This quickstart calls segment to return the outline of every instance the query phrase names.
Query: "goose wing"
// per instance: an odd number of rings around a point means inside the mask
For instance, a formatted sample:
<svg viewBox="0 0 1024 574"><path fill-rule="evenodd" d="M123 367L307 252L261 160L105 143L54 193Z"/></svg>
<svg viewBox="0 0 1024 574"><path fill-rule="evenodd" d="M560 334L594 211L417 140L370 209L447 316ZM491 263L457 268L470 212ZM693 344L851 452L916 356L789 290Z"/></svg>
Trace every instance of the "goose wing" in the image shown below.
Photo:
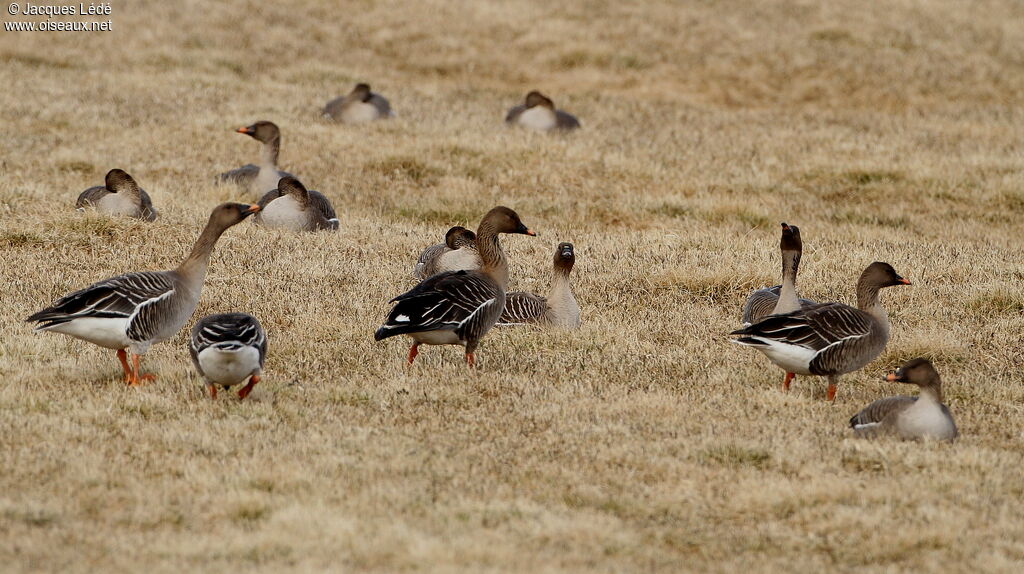
<svg viewBox="0 0 1024 574"><path fill-rule="evenodd" d="M413 271L414 276L420 279L424 279L431 276L436 268L436 261L448 248L445 243L439 243L425 248L419 257Z"/></svg>
<svg viewBox="0 0 1024 574"><path fill-rule="evenodd" d="M820 352L832 346L849 340L867 336L871 331L871 319L866 313L841 303L813 304L792 313L768 316L759 322L731 333L735 335L742 335L746 338L761 339L801 347Z"/></svg>
<svg viewBox="0 0 1024 574"><path fill-rule="evenodd" d="M207 316L196 323L191 332L190 349L193 359L197 359L198 354L206 348L223 343L236 343L246 346L258 348L260 356L260 365L262 366L267 346L265 331L255 317L245 313L227 313Z"/></svg>
<svg viewBox="0 0 1024 574"><path fill-rule="evenodd" d="M246 184L256 178L259 172L259 167L253 164L247 164L238 168L219 174L217 180L222 183L227 183Z"/></svg>
<svg viewBox="0 0 1024 574"><path fill-rule="evenodd" d="M529 323L538 321L543 316L547 309L547 302L545 298L528 292L511 292L506 295L506 302L500 319L500 323L506 324Z"/></svg>
<svg viewBox="0 0 1024 574"><path fill-rule="evenodd" d="M571 114L557 109L555 112L557 128L564 130L573 130L581 127L580 123L576 117Z"/></svg>
<svg viewBox="0 0 1024 574"><path fill-rule="evenodd" d="M166 272L137 272L110 278L64 296L53 305L31 315L26 321L39 323L36 330L43 330L81 318L121 318L129 320L128 335L132 340L145 340L144 335L153 319L151 311L155 305L174 293L174 283Z"/></svg>
<svg viewBox="0 0 1024 574"><path fill-rule="evenodd" d="M103 186L93 186L81 192L76 201L76 208L80 209L86 207L94 205L103 197L112 193Z"/></svg>
<svg viewBox="0 0 1024 574"><path fill-rule="evenodd" d="M454 271L435 275L423 281L411 290L391 300L395 305L384 323L375 334L375 339L379 340L396 335L437 330L462 330L476 317L481 317L479 311L503 298L501 290L488 276L478 272Z"/></svg>
<svg viewBox="0 0 1024 574"><path fill-rule="evenodd" d="M912 405L918 399L908 396L896 396L876 400L851 417L849 421L850 426L860 437L875 433L886 419L890 419Z"/></svg>
<svg viewBox="0 0 1024 574"><path fill-rule="evenodd" d="M329 200L320 192L313 190L309 190L308 192L310 204L319 212L322 213L324 218L330 222L332 220L337 221L337 217L334 209Z"/></svg>
<svg viewBox="0 0 1024 574"><path fill-rule="evenodd" d="M526 109L525 105L520 104L510 108L505 118L505 122L511 124L516 122L519 117Z"/></svg>

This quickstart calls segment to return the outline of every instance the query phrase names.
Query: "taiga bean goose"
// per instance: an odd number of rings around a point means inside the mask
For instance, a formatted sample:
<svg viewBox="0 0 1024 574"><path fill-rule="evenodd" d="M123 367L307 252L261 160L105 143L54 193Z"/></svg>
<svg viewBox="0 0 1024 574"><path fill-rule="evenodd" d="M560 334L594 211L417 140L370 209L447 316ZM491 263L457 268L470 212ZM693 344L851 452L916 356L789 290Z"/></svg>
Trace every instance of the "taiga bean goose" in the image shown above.
<svg viewBox="0 0 1024 574"><path fill-rule="evenodd" d="M790 226L783 222L780 246L782 257L782 284L757 290L749 296L743 307L742 320L745 327L759 321L772 314L783 314L798 310L803 306L815 304L814 302L806 299L799 298L796 288L796 277L802 253L802 243L799 230L796 226ZM783 390L788 391L795 374L787 371L783 383Z"/></svg>
<svg viewBox="0 0 1024 574"><path fill-rule="evenodd" d="M958 431L949 409L944 405L939 374L927 359L917 358L907 362L897 371L886 376L884 380L892 382L900 382L917 385L921 389L918 397L901 396L889 397L875 401L850 418L850 425L858 437L871 437L885 435L894 435L906 440L933 439L951 441L957 437Z"/></svg>
<svg viewBox="0 0 1024 574"><path fill-rule="evenodd" d="M324 195L314 190L307 190L304 185L293 177L284 177L278 183L276 189L266 193L259 201L260 211L254 219L257 223L272 228L288 229L294 231L338 230L339 222L334 210L329 201Z"/></svg>
<svg viewBox="0 0 1024 574"><path fill-rule="evenodd" d="M76 209L83 210L87 207L94 207L98 212L111 215L132 217L152 222L157 218L158 213L154 208L150 197L127 172L119 169L112 169L105 175L105 186L94 186L83 191L78 197L76 203Z"/></svg>
<svg viewBox="0 0 1024 574"><path fill-rule="evenodd" d="M249 126L239 128L235 131L249 136L262 143L258 165L248 164L239 168L220 174L219 178L220 182L228 182L235 183L247 189L257 198L269 191L275 189L279 180L284 177L295 177L287 172L278 169L277 165L280 149L281 135L277 125L268 121L259 121Z"/></svg>
<svg viewBox="0 0 1024 574"><path fill-rule="evenodd" d="M531 91L526 97L524 104L514 106L508 111L505 121L511 125L516 125L536 130L545 131L555 129L568 131L579 128L580 124L576 117L561 110L556 109L552 100L537 91Z"/></svg>
<svg viewBox="0 0 1024 574"><path fill-rule="evenodd" d="M198 372L205 378L211 398L217 399L217 385L226 390L237 384L247 383L238 393L239 399L245 399L259 381L267 350L267 339L264 330L256 318L248 314L235 312L205 316L192 328L189 348L191 357Z"/></svg>
<svg viewBox="0 0 1024 574"><path fill-rule="evenodd" d="M413 273L416 278L423 279L442 272L464 270L475 270L480 268L481 264L480 256L476 248L476 237L475 233L461 226L454 226L447 231L445 238L445 242L427 247L421 254L414 268Z"/></svg>
<svg viewBox="0 0 1024 574"><path fill-rule="evenodd" d="M898 285L911 285L910 281L900 277L888 263L874 262L865 269L857 284L858 309L836 302L809 305L791 313L769 316L757 323L731 333L742 336L732 342L742 345L751 346L761 351L774 363L791 374L826 376L829 382L827 394L828 401L834 400L838 376L860 369L880 354L889 339L890 325L887 314L879 301L879 292L881 288Z"/></svg>
<svg viewBox="0 0 1024 574"><path fill-rule="evenodd" d="M323 111L324 117L344 124L361 124L380 119L387 119L394 115L387 99L371 91L369 84L359 83L349 94L334 99L327 103Z"/></svg>
<svg viewBox="0 0 1024 574"><path fill-rule="evenodd" d="M213 247L223 232L259 209L256 205L225 203L215 208L188 256L176 269L162 272L134 272L107 279L65 296L54 304L28 317L26 321L39 323L35 331L52 331L72 336L109 349L114 349L125 373L125 381L134 386L155 376L140 373L139 360L152 344L163 341L173 336L191 316L197 304ZM132 367L128 365L126 349L132 353Z"/></svg>
<svg viewBox="0 0 1024 574"><path fill-rule="evenodd" d="M499 206L489 211L482 220L477 231L477 245L483 264L479 271L454 271L437 274L421 282L411 290L391 300L395 304L386 321L375 333L375 340L379 341L386 338L404 334L414 339L407 360L411 365L417 354L419 345L464 345L466 363L471 367L475 364L475 351L481 338L495 325L503 310L508 281L508 266L506 257L498 238L500 233L535 235L533 231L527 228L513 210Z"/></svg>
<svg viewBox="0 0 1024 574"><path fill-rule="evenodd" d="M555 251L551 286L547 298L526 292L512 292L507 294L505 307L499 322L508 324L523 323L535 323L548 326L575 329L580 325L580 308L570 286L569 276L575 262L574 249L572 243L560 243Z"/></svg>

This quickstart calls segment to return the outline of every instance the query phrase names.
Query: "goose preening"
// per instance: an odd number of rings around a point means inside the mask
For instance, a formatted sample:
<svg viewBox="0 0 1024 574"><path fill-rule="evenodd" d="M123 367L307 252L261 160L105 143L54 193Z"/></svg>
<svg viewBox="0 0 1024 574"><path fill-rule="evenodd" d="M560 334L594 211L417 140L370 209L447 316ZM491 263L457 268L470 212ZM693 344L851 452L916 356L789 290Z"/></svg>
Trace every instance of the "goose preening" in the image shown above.
<svg viewBox="0 0 1024 574"><path fill-rule="evenodd" d="M502 324L535 323L548 326L575 329L580 325L580 309L571 287L569 277L575 261L574 249L572 243L559 243L555 252L551 285L547 298L526 292L512 292L507 294L504 310L500 319Z"/></svg>
<svg viewBox="0 0 1024 574"><path fill-rule="evenodd" d="M857 437L872 437L884 435L893 435L906 440L933 439L951 441L957 437L958 431L949 409L944 405L939 374L927 359L917 358L907 362L895 372L884 377L885 381L913 384L919 387L918 397L902 396L890 397L874 401L852 417L849 422Z"/></svg>
<svg viewBox="0 0 1024 574"><path fill-rule="evenodd" d="M185 260L175 270L155 272L134 272L107 279L64 296L53 305L29 316L26 321L38 323L35 331L52 331L72 336L105 348L117 350L117 356L125 373L125 381L134 386L155 376L140 373L139 364L140 358L152 344L166 340L174 335L192 315L197 305L212 250L224 231L260 209L257 205L226 203L216 207ZM128 364L126 349L131 352L132 366Z"/></svg>
<svg viewBox="0 0 1024 574"><path fill-rule="evenodd" d="M364 83L358 83L349 94L333 99L326 104L323 113L323 117L345 124L359 124L371 122L375 120L394 117L388 100L376 93L372 92L370 86Z"/></svg>
<svg viewBox="0 0 1024 574"><path fill-rule="evenodd" d="M88 207L94 207L98 212L110 215L132 217L152 222L156 219L158 214L152 203L150 196L144 191L128 173L119 169L112 169L105 175L105 185L91 187L83 191L78 197L76 203L76 209L83 210Z"/></svg>
<svg viewBox="0 0 1024 574"><path fill-rule="evenodd" d="M318 191L306 189L304 185L295 178L288 176L280 179L275 189L266 193L259 201L260 210L253 221L267 227L298 231L338 230L339 221L329 200Z"/></svg>
<svg viewBox="0 0 1024 574"><path fill-rule="evenodd" d="M837 302L814 304L786 314L770 315L759 322L731 333L742 336L733 343L753 347L764 353L771 361L789 373L827 377L829 382L827 394L828 401L834 400L839 375L859 370L880 354L889 339L890 325L887 314L879 301L879 289L891 286L912 284L898 274L888 263L874 262L865 269L857 283L858 308L854 308Z"/></svg>
<svg viewBox="0 0 1024 574"><path fill-rule="evenodd" d="M477 246L482 262L481 269L472 271L453 271L436 274L421 282L409 291L391 300L395 304L384 324L374 333L377 341L397 335L408 335L414 340L406 360L411 364L417 355L419 345L464 345L466 363L471 367L475 364L475 351L481 338L496 324L504 308L508 279L508 263L498 237L500 233L537 235L525 226L516 212L506 207L499 206L489 211L482 220L476 233Z"/></svg>
<svg viewBox="0 0 1024 574"><path fill-rule="evenodd" d="M508 111L505 121L511 125L516 125L536 130L545 131L554 129L567 131L579 128L580 124L576 117L566 112L556 109L552 100L537 91L532 91L527 94L524 104L516 105Z"/></svg>
<svg viewBox="0 0 1024 574"><path fill-rule="evenodd" d="M197 370L205 379L211 398L217 399L217 385L226 390L235 385L247 383L238 393L239 399L245 399L259 381L267 350L267 338L264 330L256 318L249 314L236 312L205 316L192 328L189 349L193 362Z"/></svg>
<svg viewBox="0 0 1024 574"><path fill-rule="evenodd" d="M277 125L268 121L259 121L249 126L238 128L236 132L250 136L261 143L259 165L248 164L236 169L223 173L218 176L219 181L227 183L235 183L249 190L257 198L276 188L279 180L284 177L294 177L289 173L278 169L277 165L280 149L281 135Z"/></svg>
<svg viewBox="0 0 1024 574"><path fill-rule="evenodd" d="M796 286L796 279L802 252L802 244L799 228L782 222L780 249L782 257L782 284L760 289L751 294L743 305L742 320L744 327L762 320L769 315L790 313L815 302L798 297ZM795 374L787 371L783 383L783 390L788 391Z"/></svg>
<svg viewBox="0 0 1024 574"><path fill-rule="evenodd" d="M479 269L481 265L480 255L476 247L476 233L461 226L454 226L447 231L445 238L445 242L429 246L420 255L414 268L413 273L415 277L422 280L439 273L448 271L469 270Z"/></svg>

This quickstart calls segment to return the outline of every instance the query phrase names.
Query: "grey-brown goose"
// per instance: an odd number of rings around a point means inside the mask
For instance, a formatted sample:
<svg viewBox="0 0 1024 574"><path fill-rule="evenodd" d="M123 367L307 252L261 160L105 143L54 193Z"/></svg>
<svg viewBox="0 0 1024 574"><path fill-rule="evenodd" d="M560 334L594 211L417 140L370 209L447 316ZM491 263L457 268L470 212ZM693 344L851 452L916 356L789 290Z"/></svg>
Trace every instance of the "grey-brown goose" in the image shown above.
<svg viewBox="0 0 1024 574"><path fill-rule="evenodd" d="M206 316L199 320L191 331L189 350L196 369L206 380L211 399L217 399L217 385L226 390L235 385L247 383L238 393L239 399L245 399L260 380L267 350L267 339L264 329L256 318L249 314L234 312Z"/></svg>
<svg viewBox="0 0 1024 574"><path fill-rule="evenodd" d="M536 235L525 226L516 212L506 207L499 206L491 210L484 216L477 230L477 244L483 263L479 271L454 271L437 274L421 282L409 291L391 300L395 304L384 324L375 332L375 341L398 335L408 335L414 340L406 360L411 364L417 355L419 345L464 345L466 363L471 367L475 364L475 351L481 338L495 325L503 310L508 281L508 263L498 237L500 233Z"/></svg>
<svg viewBox="0 0 1024 574"><path fill-rule="evenodd" d="M569 131L579 128L580 124L576 117L566 112L556 109L551 99L537 91L532 91L527 94L524 104L516 105L509 110L505 118L506 123L540 131L557 130Z"/></svg>
<svg viewBox="0 0 1024 574"><path fill-rule="evenodd" d="M369 84L359 83L349 94L334 99L327 103L323 111L324 117L344 124L359 124L371 122L375 120L389 118L394 115L387 99L376 93L372 92Z"/></svg>
<svg viewBox="0 0 1024 574"><path fill-rule="evenodd" d="M119 169L112 169L105 175L105 186L94 186L83 191L78 197L76 203L76 208L83 210L88 207L94 207L98 212L112 215L132 217L152 222L156 219L158 214L152 203L150 196L144 191L128 173Z"/></svg>
<svg viewBox="0 0 1024 574"><path fill-rule="evenodd" d="M827 400L834 400L838 376L860 369L880 354L889 339L890 325L887 314L879 301L879 289L897 285L911 285L909 281L898 275L889 263L874 262L865 269L857 283L858 309L836 302L809 305L791 313L769 316L757 323L731 333L742 336L733 343L753 347L764 353L771 361L789 373L828 377Z"/></svg>
<svg viewBox="0 0 1024 574"><path fill-rule="evenodd" d="M234 183L247 189L257 198L276 188L279 180L284 177L294 177L290 173L280 170L277 166L280 150L281 138L280 131L277 125L268 121L259 121L249 126L239 128L235 131L249 136L262 143L258 165L248 164L239 168L218 175L219 181L227 183Z"/></svg>
<svg viewBox="0 0 1024 574"><path fill-rule="evenodd" d="M125 381L134 386L154 376L140 373L139 360L152 344L166 340L174 335L192 315L197 305L212 250L223 232L259 209L256 205L225 203L215 208L189 254L177 268L169 271L129 273L104 280L64 296L54 304L28 317L26 321L38 323L35 331L52 331L72 336L115 351L125 373ZM126 349L131 352L132 366L128 365Z"/></svg>
<svg viewBox="0 0 1024 574"><path fill-rule="evenodd" d="M267 227L300 231L337 230L339 226L339 221L329 200L318 191L306 189L304 185L291 176L280 179L275 189L266 193L258 202L261 209L254 219L257 223Z"/></svg>
<svg viewBox="0 0 1024 574"><path fill-rule="evenodd" d="M897 371L886 376L884 380L892 382L900 382L917 385L920 390L918 397L898 396L881 399L873 402L852 417L849 422L856 435L862 437L872 437L884 435L894 435L906 440L933 439L951 441L957 437L958 431L949 409L944 405L939 374L927 359L917 358L907 362Z"/></svg>
<svg viewBox="0 0 1024 574"><path fill-rule="evenodd" d="M802 254L802 243L799 228L782 222L782 231L780 243L780 249L782 257L782 284L757 290L749 296L743 307L742 320L744 326L748 326L759 321L772 314L783 314L798 310L804 306L815 304L815 301L799 298L796 287L796 278ZM783 390L788 391L795 374L787 371L783 383Z"/></svg>
<svg viewBox="0 0 1024 574"><path fill-rule="evenodd" d="M445 242L427 247L419 257L413 271L414 276L419 279L424 279L440 272L479 269L481 265L480 256L476 247L476 237L475 233L461 226L454 226L447 231L445 238Z"/></svg>
<svg viewBox="0 0 1024 574"><path fill-rule="evenodd" d="M505 307L499 322L509 324L532 323L575 330L580 324L580 309L571 287L569 277L575 261L573 244L564 242L559 244L555 252L550 290L546 298L527 292L511 292L507 294Z"/></svg>

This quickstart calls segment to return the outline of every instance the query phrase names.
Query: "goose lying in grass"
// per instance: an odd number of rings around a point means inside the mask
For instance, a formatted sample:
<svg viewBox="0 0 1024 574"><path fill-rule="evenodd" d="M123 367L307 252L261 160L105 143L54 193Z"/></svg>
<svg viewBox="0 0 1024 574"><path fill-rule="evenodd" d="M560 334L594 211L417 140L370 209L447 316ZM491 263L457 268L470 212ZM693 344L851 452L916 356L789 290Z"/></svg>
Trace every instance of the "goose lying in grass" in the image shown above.
<svg viewBox="0 0 1024 574"><path fill-rule="evenodd" d="M281 138L280 131L277 125L268 121L259 121L249 126L239 128L235 131L249 136L262 143L258 165L248 164L236 169L223 173L218 176L219 181L225 183L234 183L248 190L254 198L259 198L267 192L276 188L279 180L284 177L294 177L289 173L278 169L277 164L280 152Z"/></svg>
<svg viewBox="0 0 1024 574"><path fill-rule="evenodd" d="M920 393L917 397L901 396L889 397L875 401L850 418L850 426L858 437L870 437L892 435L906 440L931 439L951 441L957 437L958 431L949 409L944 405L939 374L927 359L917 358L907 362L894 373L887 375L884 380L892 382L896 381L919 386Z"/></svg>
<svg viewBox="0 0 1024 574"><path fill-rule="evenodd" d="M580 325L580 309L572 290L569 277L575 262L574 249L572 243L560 243L555 251L551 284L547 298L526 292L512 292L507 294L505 308L499 321L503 324L534 323L547 326L574 329Z"/></svg>
<svg viewBox="0 0 1024 574"><path fill-rule="evenodd" d="M782 285L759 289L750 295L743 306L742 321L745 327L762 320L769 315L790 313L815 302L798 297L796 286L796 278L802 254L802 243L799 230L796 226L790 226L783 222L780 249L782 256ZM783 390L788 391L795 374L787 371L783 383Z"/></svg>
<svg viewBox="0 0 1024 574"><path fill-rule="evenodd" d="M291 177L284 177L278 183L275 189L266 193L259 201L260 211L254 219L256 223L272 228L286 229L299 232L304 231L335 230L339 229L339 222L333 207L328 199L318 191L306 189L302 183Z"/></svg>
<svg viewBox="0 0 1024 574"><path fill-rule="evenodd" d="M836 302L810 305L790 313L769 316L757 323L731 333L740 336L734 343L753 347L762 352L774 363L790 373L828 377L827 399L831 401L835 398L837 380L840 375L860 369L880 354L889 339L890 325L887 315L879 300L879 289L899 285L911 285L909 281L898 275L889 263L874 262L865 269L857 284L858 309Z"/></svg>
<svg viewBox="0 0 1024 574"><path fill-rule="evenodd" d="M505 119L507 124L540 131L558 130L569 131L579 128L580 124L576 117L566 112L556 109L551 99L537 91L532 91L527 94L524 104L516 105L509 110Z"/></svg>
<svg viewBox="0 0 1024 574"><path fill-rule="evenodd" d="M387 99L373 92L368 84L362 83L356 85L350 93L345 96L336 98L327 103L323 111L323 117L345 124L360 124L393 117L393 113Z"/></svg>
<svg viewBox="0 0 1024 574"><path fill-rule="evenodd" d="M175 335L191 316L197 306L212 250L224 231L260 209L257 205L226 203L215 208L188 256L175 270L166 271L133 272L104 280L64 296L51 306L31 315L26 321L38 323L35 331L53 331L81 339L105 348L117 350L117 355L125 374L125 382L133 386L156 377L140 373L140 358L152 344L164 341ZM131 352L131 367L125 349Z"/></svg>
<svg viewBox="0 0 1024 574"><path fill-rule="evenodd" d="M445 242L429 246L421 254L418 259L413 271L414 276L419 279L425 279L436 274L448 271L469 270L475 270L480 268L481 264L480 256L476 247L476 233L460 226L454 226L447 231L445 238Z"/></svg>
<svg viewBox="0 0 1024 574"><path fill-rule="evenodd" d="M83 210L88 207L95 208L97 212L116 216L124 216L141 219L151 222L157 218L158 214L153 205L150 197L127 172L119 169L112 169L105 175L105 185L91 187L83 191L78 197L76 203L76 209Z"/></svg>
<svg viewBox="0 0 1024 574"><path fill-rule="evenodd" d="M476 234L482 265L479 271L454 271L437 274L421 282L411 290L391 300L395 304L384 324L375 332L375 340L379 341L397 335L408 335L414 340L406 360L411 364L417 355L419 345L461 345L465 347L465 360L471 368L475 363L475 351L480 341L497 322L503 310L508 282L508 263L498 237L500 233L536 235L521 222L517 213L508 208L499 206L489 211L481 221Z"/></svg>
<svg viewBox="0 0 1024 574"><path fill-rule="evenodd" d="M248 314L238 312L211 315L201 318L192 329L189 348L193 362L198 372L205 378L211 398L217 399L217 385L226 390L235 385L247 383L238 393L239 399L245 399L259 381L267 350L267 338L264 330L256 318Z"/></svg>

